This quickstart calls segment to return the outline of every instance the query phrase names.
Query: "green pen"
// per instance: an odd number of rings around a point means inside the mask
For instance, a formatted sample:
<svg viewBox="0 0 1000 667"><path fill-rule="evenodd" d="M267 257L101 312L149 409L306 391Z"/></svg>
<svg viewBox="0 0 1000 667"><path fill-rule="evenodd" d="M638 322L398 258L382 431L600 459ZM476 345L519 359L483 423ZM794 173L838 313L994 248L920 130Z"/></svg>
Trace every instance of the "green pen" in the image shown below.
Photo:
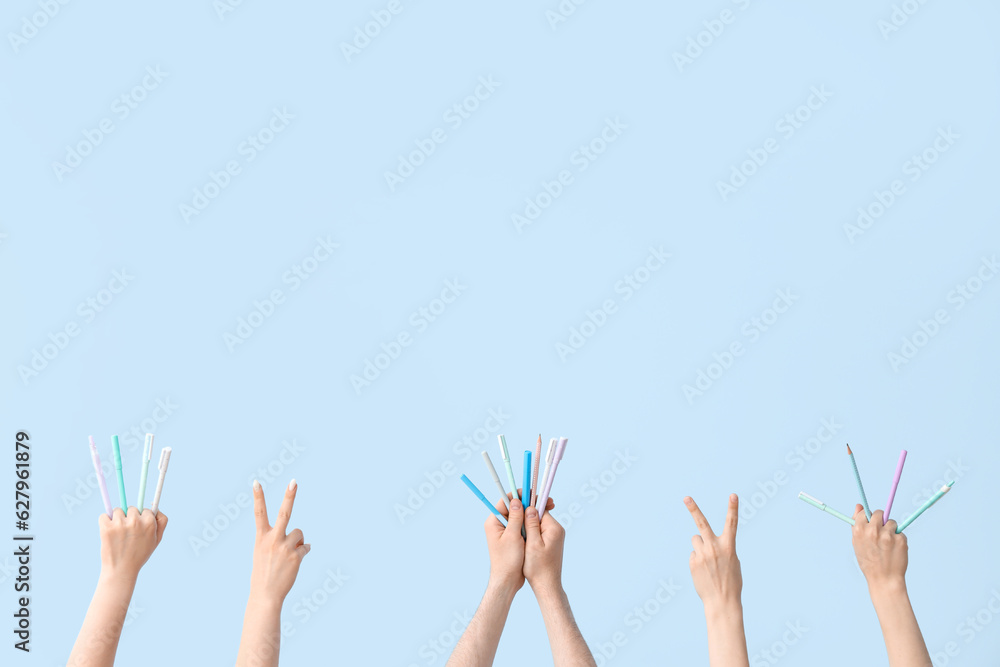
<svg viewBox="0 0 1000 667"><path fill-rule="evenodd" d="M930 498L917 510L901 524L897 527L896 534L900 533L925 511L933 505L948 492L955 483L955 481L952 481L944 486Z"/></svg>
<svg viewBox="0 0 1000 667"><path fill-rule="evenodd" d="M150 462L154 436L148 432L145 437L144 451L143 456L137 506L140 513L142 513L147 482L148 469Z"/></svg>
<svg viewBox="0 0 1000 667"><path fill-rule="evenodd" d="M824 503L804 492L800 492L799 499L804 501L823 511L832 515L853 526L856 523L854 519L828 506Z"/></svg>
<svg viewBox="0 0 1000 667"><path fill-rule="evenodd" d="M498 438L501 449L502 456L511 488L512 498L516 498L520 499L520 495L518 492L516 483L512 468L508 450L504 435L500 434Z"/></svg>
<svg viewBox="0 0 1000 667"><path fill-rule="evenodd" d="M119 438L115 434L112 438L114 460L117 476L120 506L127 516L127 504L124 480L123 476L121 455L120 451Z"/></svg>

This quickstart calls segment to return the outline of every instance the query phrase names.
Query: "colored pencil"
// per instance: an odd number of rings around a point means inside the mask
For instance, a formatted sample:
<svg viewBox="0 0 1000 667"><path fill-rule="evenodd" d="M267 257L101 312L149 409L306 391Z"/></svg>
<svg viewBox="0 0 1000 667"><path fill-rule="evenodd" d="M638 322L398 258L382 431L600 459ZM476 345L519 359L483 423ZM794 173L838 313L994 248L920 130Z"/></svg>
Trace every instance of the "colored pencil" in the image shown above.
<svg viewBox="0 0 1000 667"><path fill-rule="evenodd" d="M870 520L872 513L869 506L862 483L852 450L848 443L847 450L850 461L857 484L862 503L866 516Z"/></svg>
<svg viewBox="0 0 1000 667"><path fill-rule="evenodd" d="M888 521L891 509L903 469L907 454L907 450L903 449L901 452L896 469L889 496L885 508L883 520L883 526Z"/></svg>
<svg viewBox="0 0 1000 667"><path fill-rule="evenodd" d="M531 483L532 495L530 496L529 505L534 505L537 497L538 479L539 465L541 457L541 448L542 444L541 439L541 435L539 434L535 452L533 458L533 469Z"/></svg>

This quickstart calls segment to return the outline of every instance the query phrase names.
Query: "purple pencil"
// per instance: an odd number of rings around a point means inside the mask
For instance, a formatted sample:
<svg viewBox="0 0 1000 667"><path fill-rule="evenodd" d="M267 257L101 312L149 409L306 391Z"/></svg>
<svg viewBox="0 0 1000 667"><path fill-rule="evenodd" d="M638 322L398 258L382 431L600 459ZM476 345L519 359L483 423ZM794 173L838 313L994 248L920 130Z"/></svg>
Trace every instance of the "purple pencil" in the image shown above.
<svg viewBox="0 0 1000 667"><path fill-rule="evenodd" d="M546 510L546 506L550 493L551 488L557 469L558 465L562 458L569 438L564 437L559 439L554 455L551 467L545 480L543 488L537 497L536 504L539 520L543 517Z"/></svg>
<svg viewBox="0 0 1000 667"><path fill-rule="evenodd" d="M886 505L884 515L883 526L888 521L893 502L901 476L907 454L907 450L905 449L901 451L891 489Z"/></svg>

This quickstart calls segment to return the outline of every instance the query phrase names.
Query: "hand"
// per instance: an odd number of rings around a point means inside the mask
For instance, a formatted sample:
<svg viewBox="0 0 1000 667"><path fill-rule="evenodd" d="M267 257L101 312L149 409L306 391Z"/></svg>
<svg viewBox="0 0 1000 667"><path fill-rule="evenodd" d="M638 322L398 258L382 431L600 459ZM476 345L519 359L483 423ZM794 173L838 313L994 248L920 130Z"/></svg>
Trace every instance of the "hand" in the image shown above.
<svg viewBox="0 0 1000 667"><path fill-rule="evenodd" d="M724 533L717 537L693 498L687 497L683 500L701 533L692 538L693 551L690 557L690 568L696 590L706 607L735 603L740 604L742 585L742 575L735 544L738 519L738 498L734 493L730 497Z"/></svg>
<svg viewBox="0 0 1000 667"><path fill-rule="evenodd" d="M295 581L301 561L311 549L310 544L305 544L302 530L296 529L285 535L297 490L297 485L294 478L287 488L273 528L269 523L264 494L259 482L255 481L253 487L256 534L251 581L251 598L273 603L280 607Z"/></svg>
<svg viewBox="0 0 1000 667"><path fill-rule="evenodd" d="M490 515L484 525L488 546L490 562L490 585L500 586L515 592L523 586L524 578L522 567L524 561L525 543L521 535L523 519L523 508L519 499L510 498L510 509L509 514L502 500L495 507L508 519L508 524L505 528L494 515Z"/></svg>
<svg viewBox="0 0 1000 667"><path fill-rule="evenodd" d="M525 515L526 540L523 572L536 596L540 593L549 593L562 590L561 576L565 536L565 530L553 516L550 511L555 507L553 499L549 498L546 507L546 512L540 523L536 507L527 508Z"/></svg>
<svg viewBox="0 0 1000 667"><path fill-rule="evenodd" d="M115 508L112 517L103 512L99 518L99 528L101 543L102 576L121 576L135 580L140 569L147 561L161 540L169 518L161 512L155 516L147 509L141 513L134 507L130 507L127 514L120 508Z"/></svg>
<svg viewBox="0 0 1000 667"><path fill-rule="evenodd" d="M862 505L856 505L854 517L856 523L852 529L852 541L858 564L866 579L870 589L877 587L905 585L905 573L908 563L908 546L905 534L896 534L897 522L891 519L883 525L883 510L875 510L870 521L866 517Z"/></svg>

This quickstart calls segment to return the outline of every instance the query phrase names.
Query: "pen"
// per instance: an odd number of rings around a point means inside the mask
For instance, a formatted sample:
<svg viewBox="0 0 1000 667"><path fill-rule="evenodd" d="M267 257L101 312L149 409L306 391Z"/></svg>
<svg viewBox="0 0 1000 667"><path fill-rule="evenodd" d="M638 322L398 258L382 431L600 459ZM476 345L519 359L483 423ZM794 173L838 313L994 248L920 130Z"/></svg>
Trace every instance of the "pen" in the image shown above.
<svg viewBox="0 0 1000 667"><path fill-rule="evenodd" d="M466 485L490 510L505 528L507 525L507 520L503 516L488 500L470 479L464 474L460 477Z"/></svg>
<svg viewBox="0 0 1000 667"><path fill-rule="evenodd" d="M89 436L89 442L93 464L94 464L97 480L102 497L106 512L109 517L113 517L113 512L109 495L98 452L93 436Z"/></svg>
<svg viewBox="0 0 1000 667"><path fill-rule="evenodd" d="M145 441L143 450L141 471L140 484L138 494L137 508L140 513L142 512L147 482L148 470L154 438L153 434L147 433L145 437Z"/></svg>
<svg viewBox="0 0 1000 667"><path fill-rule="evenodd" d="M824 503L804 492L800 492L798 498L817 508L832 515L853 526L856 523L854 519L828 506Z"/></svg>
<svg viewBox="0 0 1000 667"><path fill-rule="evenodd" d="M158 513L158 507L171 453L171 447L166 447L161 450L161 454L158 465L159 475L157 484L154 495L153 501L150 507L150 509L155 517Z"/></svg>
<svg viewBox="0 0 1000 667"><path fill-rule="evenodd" d="M852 450L848 443L847 450L857 484L862 503L866 516L870 521L872 514L865 493L860 476Z"/></svg>
<svg viewBox="0 0 1000 667"><path fill-rule="evenodd" d="M941 488L908 518L896 528L896 533L900 533L924 512L928 509L944 496L949 491L956 481L952 481Z"/></svg>
<svg viewBox="0 0 1000 667"><path fill-rule="evenodd" d="M122 462L118 435L113 435L112 440L114 461L117 477L120 505L127 517L128 506L126 496L122 467Z"/></svg>
<svg viewBox="0 0 1000 667"><path fill-rule="evenodd" d="M489 456L487 451L483 450L481 454L496 485L501 494L501 498L504 504L509 511L509 504L506 491L503 486L501 481Z"/></svg>
<svg viewBox="0 0 1000 667"><path fill-rule="evenodd" d="M537 509L540 521L546 510L546 506L550 493L552 484L557 471L558 465L562 458L569 438L561 437L555 450L551 466L543 487L537 498Z"/></svg>
<svg viewBox="0 0 1000 667"><path fill-rule="evenodd" d="M890 492L886 505L883 520L883 526L888 520L894 499L901 476L907 454L907 450L903 449L901 452L898 462Z"/></svg>
<svg viewBox="0 0 1000 667"><path fill-rule="evenodd" d="M504 435L500 434L498 438L501 449L502 455L511 489L512 497L521 497L518 492L515 479L511 465L507 446Z"/></svg>
<svg viewBox="0 0 1000 667"><path fill-rule="evenodd" d="M523 497L531 499L531 491L533 491L531 484L532 454L531 450L525 450L524 453L523 476Z"/></svg>
<svg viewBox="0 0 1000 667"><path fill-rule="evenodd" d="M557 440L556 438L551 438L546 455L546 461L544 470L539 484L536 485L537 489L543 488L547 479L556 446ZM537 494L536 492L535 505L537 506Z"/></svg>

